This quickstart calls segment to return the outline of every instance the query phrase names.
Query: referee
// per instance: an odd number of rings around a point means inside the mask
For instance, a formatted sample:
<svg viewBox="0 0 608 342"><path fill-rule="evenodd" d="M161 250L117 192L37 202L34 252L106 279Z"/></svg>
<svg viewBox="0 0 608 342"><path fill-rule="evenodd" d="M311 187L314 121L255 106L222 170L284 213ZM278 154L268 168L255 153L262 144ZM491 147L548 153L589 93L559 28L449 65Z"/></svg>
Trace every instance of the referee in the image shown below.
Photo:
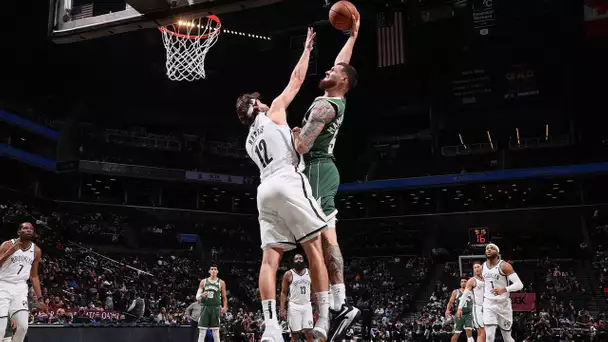
<svg viewBox="0 0 608 342"><path fill-rule="evenodd" d="M197 301L196 301L191 304L190 304L186 310L186 312L187 316L190 321L192 328L192 341L197 341L198 339L199 334L198 327L198 323L201 312L201 304Z"/></svg>

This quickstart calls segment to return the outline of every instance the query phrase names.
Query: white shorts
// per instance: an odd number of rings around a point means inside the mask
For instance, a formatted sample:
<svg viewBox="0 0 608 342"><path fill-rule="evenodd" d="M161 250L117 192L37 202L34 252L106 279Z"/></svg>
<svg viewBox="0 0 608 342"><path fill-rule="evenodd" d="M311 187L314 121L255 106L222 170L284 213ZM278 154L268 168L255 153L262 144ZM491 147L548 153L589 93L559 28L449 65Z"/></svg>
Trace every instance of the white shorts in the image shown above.
<svg viewBox="0 0 608 342"><path fill-rule="evenodd" d="M309 330L313 329L313 313L311 304L306 305L302 305L294 304L290 303L288 309L288 325L291 332L294 333L300 332L304 330Z"/></svg>
<svg viewBox="0 0 608 342"><path fill-rule="evenodd" d="M317 202L313 197L308 179L302 173L286 168L264 179L258 187L257 200L262 248L280 248L287 251L295 248L297 243L301 243L317 237L321 232L327 229L326 217Z"/></svg>
<svg viewBox="0 0 608 342"><path fill-rule="evenodd" d="M485 326L493 325L497 325L502 330L509 331L512 329L513 319L513 314L511 300L510 298L502 299L497 300L489 298L484 298L483 307L483 322Z"/></svg>
<svg viewBox="0 0 608 342"><path fill-rule="evenodd" d="M472 314L473 316L473 325L475 329L484 328L483 313L483 307L484 306L475 304L473 310Z"/></svg>
<svg viewBox="0 0 608 342"><path fill-rule="evenodd" d="M29 311L28 300L28 288L27 283L16 284L3 282L0 282L0 318L12 316L16 312L26 310L24 311Z"/></svg>

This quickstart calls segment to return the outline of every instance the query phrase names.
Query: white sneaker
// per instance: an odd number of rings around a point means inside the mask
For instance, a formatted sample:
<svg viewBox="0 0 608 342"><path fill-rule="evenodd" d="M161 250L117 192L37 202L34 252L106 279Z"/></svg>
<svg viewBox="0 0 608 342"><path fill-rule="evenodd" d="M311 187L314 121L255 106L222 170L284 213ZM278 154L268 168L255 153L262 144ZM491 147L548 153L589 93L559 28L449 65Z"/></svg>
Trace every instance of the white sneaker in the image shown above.
<svg viewBox="0 0 608 342"><path fill-rule="evenodd" d="M262 334L261 342L284 342L282 331L282 329L278 326L268 326L268 324L265 328L263 335Z"/></svg>
<svg viewBox="0 0 608 342"><path fill-rule="evenodd" d="M327 339L327 335L329 328L329 323L326 319L320 318L317 321L313 330L313 337L318 340L321 340L326 341Z"/></svg>

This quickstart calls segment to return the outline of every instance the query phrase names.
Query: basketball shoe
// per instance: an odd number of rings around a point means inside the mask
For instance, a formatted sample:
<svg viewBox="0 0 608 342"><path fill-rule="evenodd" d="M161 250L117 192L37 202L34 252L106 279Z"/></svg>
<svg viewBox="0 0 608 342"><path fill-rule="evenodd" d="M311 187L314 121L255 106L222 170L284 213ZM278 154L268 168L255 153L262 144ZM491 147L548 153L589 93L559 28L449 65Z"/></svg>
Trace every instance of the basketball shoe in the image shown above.
<svg viewBox="0 0 608 342"><path fill-rule="evenodd" d="M317 321L313 330L313 337L317 340L327 341L328 335L329 326L329 322L326 319L320 318Z"/></svg>
<svg viewBox="0 0 608 342"><path fill-rule="evenodd" d="M337 342L342 340L349 327L352 325L355 320L360 314L360 310L353 306L344 303L339 311L335 311L330 309L331 317L331 328L330 326L327 342Z"/></svg>
<svg viewBox="0 0 608 342"><path fill-rule="evenodd" d="M265 328L264 332L261 339L261 342L284 342L281 326L268 326L268 324Z"/></svg>

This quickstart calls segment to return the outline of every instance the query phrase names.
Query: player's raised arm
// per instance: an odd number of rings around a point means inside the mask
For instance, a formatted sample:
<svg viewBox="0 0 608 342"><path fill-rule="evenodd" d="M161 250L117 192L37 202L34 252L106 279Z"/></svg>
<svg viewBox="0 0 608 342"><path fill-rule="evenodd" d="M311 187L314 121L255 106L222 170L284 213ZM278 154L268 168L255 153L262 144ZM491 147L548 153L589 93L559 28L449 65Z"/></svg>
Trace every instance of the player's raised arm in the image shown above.
<svg viewBox="0 0 608 342"><path fill-rule="evenodd" d="M352 15L353 25L351 29L349 38L341 50L336 58L334 65L341 63L349 64L351 59L354 46L356 39L357 39L360 25L360 17Z"/></svg>
<svg viewBox="0 0 608 342"><path fill-rule="evenodd" d="M336 110L332 104L327 99L319 102L312 109L308 120L302 129L295 127L292 132L293 132L296 150L298 153L303 154L307 153L312 147L315 141L324 128L326 124L335 118L336 114Z"/></svg>
<svg viewBox="0 0 608 342"><path fill-rule="evenodd" d="M286 112L285 110L293 100L299 91L305 79L309 64L310 54L313 48L313 44L316 33L310 27L308 31L303 53L293 71L290 78L288 85L278 97L274 99L267 114L268 117L274 122L282 125L287 124L286 119Z"/></svg>
<svg viewBox="0 0 608 342"><path fill-rule="evenodd" d="M286 305L289 288L290 283L292 280L292 276L291 271L286 271L283 277L282 282L281 290L280 303L280 314L282 319L286 321Z"/></svg>

